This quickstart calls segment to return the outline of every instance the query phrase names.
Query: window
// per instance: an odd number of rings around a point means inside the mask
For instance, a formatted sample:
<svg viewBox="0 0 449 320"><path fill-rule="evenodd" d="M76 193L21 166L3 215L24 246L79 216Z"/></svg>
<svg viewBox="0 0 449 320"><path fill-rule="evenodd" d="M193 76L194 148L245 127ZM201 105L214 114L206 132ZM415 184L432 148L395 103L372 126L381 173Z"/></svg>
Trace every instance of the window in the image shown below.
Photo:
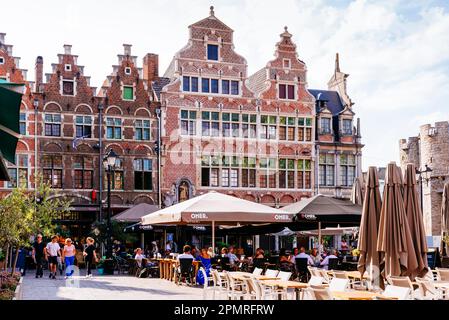
<svg viewBox="0 0 449 320"><path fill-rule="evenodd" d="M21 135L26 135L26 113L20 113L19 118L19 131Z"/></svg>
<svg viewBox="0 0 449 320"><path fill-rule="evenodd" d="M150 128L150 120L141 120L137 119L139 120L135 120L135 140L149 140L151 139Z"/></svg>
<svg viewBox="0 0 449 320"><path fill-rule="evenodd" d="M181 110L181 134L184 135L196 135L196 111Z"/></svg>
<svg viewBox="0 0 449 320"><path fill-rule="evenodd" d="M211 79L211 93L219 93L219 80L217 79Z"/></svg>
<svg viewBox="0 0 449 320"><path fill-rule="evenodd" d="M65 64L65 71L71 71L72 70L72 66L69 64Z"/></svg>
<svg viewBox="0 0 449 320"><path fill-rule="evenodd" d="M111 189L114 190L122 190L124 189L124 185L123 164L123 160L121 159L117 159L115 165L111 178ZM104 185L107 186L107 174L105 174L104 177Z"/></svg>
<svg viewBox="0 0 449 320"><path fill-rule="evenodd" d="M209 60L213 60L218 61L218 45L208 44L207 47L207 59Z"/></svg>
<svg viewBox="0 0 449 320"><path fill-rule="evenodd" d="M298 141L312 141L312 118L298 118Z"/></svg>
<svg viewBox="0 0 449 320"><path fill-rule="evenodd" d="M208 78L203 78L201 79L202 85L202 92L207 93L211 92L210 91L210 85L209 87L210 79Z"/></svg>
<svg viewBox="0 0 449 320"><path fill-rule="evenodd" d="M334 154L333 154L327 153L329 154L321 154L319 158L319 180L320 186L334 186L335 184L335 178L334 171L335 167Z"/></svg>
<svg viewBox="0 0 449 320"><path fill-rule="evenodd" d="M228 80L222 80L222 94L229 94L230 92L230 81Z"/></svg>
<svg viewBox="0 0 449 320"><path fill-rule="evenodd" d="M201 182L202 186L211 187L218 187L219 185L219 157L217 156L212 156L206 155L208 156L202 156Z"/></svg>
<svg viewBox="0 0 449 320"><path fill-rule="evenodd" d="M342 123L343 125L342 131L343 135L352 135L352 120L350 119L343 119Z"/></svg>
<svg viewBox="0 0 449 320"><path fill-rule="evenodd" d="M291 159L279 159L279 188L283 188L294 189L295 187L295 160Z"/></svg>
<svg viewBox="0 0 449 320"><path fill-rule="evenodd" d="M239 95L239 81L231 81L231 94L234 95Z"/></svg>
<svg viewBox="0 0 449 320"><path fill-rule="evenodd" d="M295 139L295 122L296 122L295 118L291 117L280 117L279 135L279 139L282 140L294 141Z"/></svg>
<svg viewBox="0 0 449 320"><path fill-rule="evenodd" d="M183 76L183 91L188 92L198 92L198 77L195 77Z"/></svg>
<svg viewBox="0 0 449 320"><path fill-rule="evenodd" d="M106 119L106 138L109 139L121 139L122 137L122 120L119 118L113 118L109 117L107 118Z"/></svg>
<svg viewBox="0 0 449 320"><path fill-rule="evenodd" d="M311 175L312 171L311 164L311 160L303 159L299 159L297 164L298 182L298 189L310 189L312 188L311 183Z"/></svg>
<svg viewBox="0 0 449 320"><path fill-rule="evenodd" d="M62 83L62 94L64 95L68 95L73 96L74 94L74 81L72 80L63 80Z"/></svg>
<svg viewBox="0 0 449 320"><path fill-rule="evenodd" d="M45 136L61 136L61 115L57 114L45 114Z"/></svg>
<svg viewBox="0 0 449 320"><path fill-rule="evenodd" d="M261 117L261 139L276 139L277 118L277 116L273 116L263 115Z"/></svg>
<svg viewBox="0 0 449 320"><path fill-rule="evenodd" d="M190 77L186 76L183 76L183 91L188 92L190 91Z"/></svg>
<svg viewBox="0 0 449 320"><path fill-rule="evenodd" d="M76 137L78 138L82 137L87 138L91 138L92 128L92 118L89 116L76 116Z"/></svg>
<svg viewBox="0 0 449 320"><path fill-rule="evenodd" d="M255 114L242 114L242 130L243 138L248 138L255 139L257 136L257 115Z"/></svg>
<svg viewBox="0 0 449 320"><path fill-rule="evenodd" d="M134 190L153 190L152 181L152 159L134 159Z"/></svg>
<svg viewBox="0 0 449 320"><path fill-rule="evenodd" d="M222 158L221 181L221 186L224 187L238 187L239 165L238 157L234 156L230 157L231 156L223 156Z"/></svg>
<svg viewBox="0 0 449 320"><path fill-rule="evenodd" d="M4 57L0 57L0 64L4 64L5 60Z"/></svg>
<svg viewBox="0 0 449 320"><path fill-rule="evenodd" d="M242 187L251 188L255 188L256 186L256 158L254 157L243 157L242 168Z"/></svg>
<svg viewBox="0 0 449 320"><path fill-rule="evenodd" d="M321 128L320 133L323 134L331 134L331 119L329 118L321 118Z"/></svg>
<svg viewBox="0 0 449 320"><path fill-rule="evenodd" d="M131 86L124 86L123 89L123 100L134 100L134 88Z"/></svg>
<svg viewBox="0 0 449 320"><path fill-rule="evenodd" d="M283 67L286 68L290 69L291 67L291 60L289 59L283 59Z"/></svg>
<svg viewBox="0 0 449 320"><path fill-rule="evenodd" d="M74 163L73 161L74 171L74 189L93 189L93 160L87 157L83 157L74 157Z"/></svg>
<svg viewBox="0 0 449 320"><path fill-rule="evenodd" d="M219 135L219 112L215 112L203 111L202 114L202 136L209 136L218 137Z"/></svg>
<svg viewBox="0 0 449 320"><path fill-rule="evenodd" d="M261 159L260 160L260 176L259 174L260 182L260 187L263 188L276 188L276 162L277 162L275 158L263 158Z"/></svg>
<svg viewBox="0 0 449 320"><path fill-rule="evenodd" d="M198 78L196 77L191 77L191 91L194 92L198 92Z"/></svg>
<svg viewBox="0 0 449 320"><path fill-rule="evenodd" d="M127 75L131 75L131 68L127 67L125 69L125 74Z"/></svg>
<svg viewBox="0 0 449 320"><path fill-rule="evenodd" d="M352 186L354 181L355 175L356 166L355 161L355 156L350 154L341 154L340 157L340 171L341 185L349 187Z"/></svg>
<svg viewBox="0 0 449 320"><path fill-rule="evenodd" d="M52 188L61 189L63 186L62 180L63 178L63 165L62 156L56 155L45 155L42 160L43 174L43 179L45 183L49 184Z"/></svg>
<svg viewBox="0 0 449 320"><path fill-rule="evenodd" d="M293 85L279 84L279 99L295 100L295 86Z"/></svg>
<svg viewBox="0 0 449 320"><path fill-rule="evenodd" d="M24 155L18 154L16 157L16 166L8 162L7 164L8 168L8 174L10 177L10 181L7 182L7 188L28 188L28 155Z"/></svg>

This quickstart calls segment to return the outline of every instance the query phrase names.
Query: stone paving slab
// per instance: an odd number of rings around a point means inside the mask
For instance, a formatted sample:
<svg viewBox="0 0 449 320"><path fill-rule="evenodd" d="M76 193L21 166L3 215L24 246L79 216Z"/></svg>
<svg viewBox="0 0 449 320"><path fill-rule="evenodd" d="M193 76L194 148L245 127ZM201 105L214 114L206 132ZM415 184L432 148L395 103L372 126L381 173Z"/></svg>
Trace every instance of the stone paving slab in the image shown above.
<svg viewBox="0 0 449 320"><path fill-rule="evenodd" d="M72 280L65 280L62 276L55 280L50 279L46 277L36 279L33 274L27 274L23 280L23 299L26 300L160 300L199 300L203 298L203 289L198 287L191 287L184 285L177 286L175 283L169 281L156 278L138 278L126 275L96 276L92 278L86 278L79 276L74 276Z"/></svg>

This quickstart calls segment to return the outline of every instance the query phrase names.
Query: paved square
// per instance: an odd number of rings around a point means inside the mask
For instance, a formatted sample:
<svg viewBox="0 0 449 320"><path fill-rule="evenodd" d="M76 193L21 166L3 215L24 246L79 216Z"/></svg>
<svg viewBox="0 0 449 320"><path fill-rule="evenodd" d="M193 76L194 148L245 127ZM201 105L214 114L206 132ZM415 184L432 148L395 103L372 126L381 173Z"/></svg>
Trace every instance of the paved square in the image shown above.
<svg viewBox="0 0 449 320"><path fill-rule="evenodd" d="M74 277L72 281L60 277L56 280L49 279L47 272L43 278L35 279L34 274L28 273L23 280L23 299L26 300L154 300L159 299L168 300L198 300L203 298L203 292L202 288L183 285L178 286L174 283L169 281L156 278L138 278L125 275L103 276L97 276L87 279L82 276L78 277Z"/></svg>

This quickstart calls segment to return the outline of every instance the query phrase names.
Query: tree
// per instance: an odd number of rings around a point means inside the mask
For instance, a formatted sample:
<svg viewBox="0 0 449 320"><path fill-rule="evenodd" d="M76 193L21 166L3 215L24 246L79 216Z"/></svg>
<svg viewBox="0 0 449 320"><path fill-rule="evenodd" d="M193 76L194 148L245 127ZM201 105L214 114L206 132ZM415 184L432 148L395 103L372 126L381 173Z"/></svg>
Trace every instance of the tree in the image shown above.
<svg viewBox="0 0 449 320"><path fill-rule="evenodd" d="M52 198L53 192L49 184L43 182L41 176L37 175L35 178L36 184L35 192L30 192L23 188L16 188L7 196L0 200L0 247L3 248L13 246L17 247L15 260L13 266L13 272L16 266L20 246L30 245L30 237L40 232L44 236L49 236L53 233L56 227L53 222L58 215L67 212L71 203L65 199L57 198Z"/></svg>

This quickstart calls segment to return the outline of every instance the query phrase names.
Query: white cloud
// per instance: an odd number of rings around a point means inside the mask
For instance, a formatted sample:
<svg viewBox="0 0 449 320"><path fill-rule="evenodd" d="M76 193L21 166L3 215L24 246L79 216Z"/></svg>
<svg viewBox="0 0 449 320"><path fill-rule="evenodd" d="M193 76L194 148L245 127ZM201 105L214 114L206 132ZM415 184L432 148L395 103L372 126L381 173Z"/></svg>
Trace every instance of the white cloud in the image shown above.
<svg viewBox="0 0 449 320"><path fill-rule="evenodd" d="M92 75L92 85L100 86L104 79L112 70L111 65L116 63L116 55L122 51L121 43L133 43L133 53L141 58L149 51L160 55L160 73L164 72L175 52L186 44L189 25L207 16L211 5L215 5L215 15L235 30L234 39L236 51L246 57L250 73L257 71L273 58L274 47L284 26L288 26L298 47L299 57L307 63L310 88L324 88L333 70L335 52L340 52L342 70L350 74L348 81L349 94L355 103L354 110L361 119L365 158L364 167L371 165L385 166L389 160L398 160L398 139L417 134L420 124L449 119L447 102L449 100L449 11L446 1L430 1L410 2L405 0L383 1L356 0L352 1L299 0L271 1L249 0L182 1L142 0L119 1L113 0L62 2L55 0L40 1L24 0L5 4L2 9L10 13L2 15L1 32L7 32L7 42L15 45L14 54L22 57L21 67L30 69L29 78L33 79L35 56L44 55L45 71L49 71L64 43L73 44L73 54L78 54L80 64L85 65L85 74Z"/></svg>

